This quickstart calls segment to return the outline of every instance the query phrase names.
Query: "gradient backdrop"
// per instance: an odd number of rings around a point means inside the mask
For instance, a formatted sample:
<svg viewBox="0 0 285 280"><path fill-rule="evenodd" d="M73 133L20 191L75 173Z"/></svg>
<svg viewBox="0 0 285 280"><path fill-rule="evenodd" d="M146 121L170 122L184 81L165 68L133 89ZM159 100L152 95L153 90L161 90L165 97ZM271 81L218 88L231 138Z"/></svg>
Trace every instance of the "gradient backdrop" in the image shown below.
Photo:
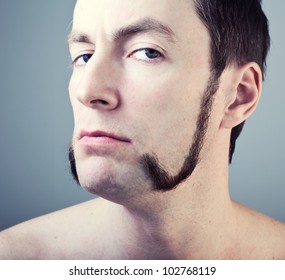
<svg viewBox="0 0 285 280"><path fill-rule="evenodd" d="M75 0L51 0L47 1L31 0L0 0L0 230L7 228L20 222L94 198L74 183L69 173L67 152L73 129L73 119L67 91L69 77L71 73L70 62L66 42L66 36L69 30ZM268 62L268 72L259 108L247 123L239 140L231 169L230 190L233 198L253 208L285 222L285 172L284 168L285 118L285 80L283 67L285 63L285 19L284 15L285 0L264 0L264 9L269 18L272 40L272 46Z"/></svg>

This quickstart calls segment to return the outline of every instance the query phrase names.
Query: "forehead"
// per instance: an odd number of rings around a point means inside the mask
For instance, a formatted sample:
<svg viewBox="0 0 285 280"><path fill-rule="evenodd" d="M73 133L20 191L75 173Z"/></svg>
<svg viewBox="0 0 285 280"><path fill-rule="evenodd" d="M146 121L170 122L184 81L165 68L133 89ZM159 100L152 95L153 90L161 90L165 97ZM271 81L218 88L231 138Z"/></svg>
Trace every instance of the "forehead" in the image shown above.
<svg viewBox="0 0 285 280"><path fill-rule="evenodd" d="M90 35L96 34L102 32L109 35L122 26L130 24L144 18L152 18L171 28L177 38L186 39L185 35L198 36L204 36L207 41L207 31L206 29L196 14L193 0L125 0L77 0L74 12L73 25L73 29L83 32Z"/></svg>

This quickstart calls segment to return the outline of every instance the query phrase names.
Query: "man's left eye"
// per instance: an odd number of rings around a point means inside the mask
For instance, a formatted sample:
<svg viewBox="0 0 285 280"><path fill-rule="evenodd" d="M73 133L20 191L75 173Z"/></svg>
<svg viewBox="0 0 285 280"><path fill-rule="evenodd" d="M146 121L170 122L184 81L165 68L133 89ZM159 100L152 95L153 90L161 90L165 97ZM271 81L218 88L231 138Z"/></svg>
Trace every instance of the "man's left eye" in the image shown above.
<svg viewBox="0 0 285 280"><path fill-rule="evenodd" d="M158 51L154 49L150 48L145 48L134 51L130 56L130 57L134 57L134 58L140 61L151 62L153 60L154 60L158 59L162 57L162 54Z"/></svg>

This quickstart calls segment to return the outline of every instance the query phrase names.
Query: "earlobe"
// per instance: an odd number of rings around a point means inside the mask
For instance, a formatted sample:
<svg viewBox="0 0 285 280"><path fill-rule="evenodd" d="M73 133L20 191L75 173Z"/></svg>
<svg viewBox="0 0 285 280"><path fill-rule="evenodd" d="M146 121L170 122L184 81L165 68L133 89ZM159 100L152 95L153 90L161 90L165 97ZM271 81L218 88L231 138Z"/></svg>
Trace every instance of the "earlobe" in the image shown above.
<svg viewBox="0 0 285 280"><path fill-rule="evenodd" d="M262 74L260 68L257 63L251 62L244 65L237 69L235 73L236 76L234 88L230 102L227 105L225 109L224 116L221 123L221 128L232 128L243 122L245 120L252 114L256 107L258 103L261 94L262 84Z"/></svg>

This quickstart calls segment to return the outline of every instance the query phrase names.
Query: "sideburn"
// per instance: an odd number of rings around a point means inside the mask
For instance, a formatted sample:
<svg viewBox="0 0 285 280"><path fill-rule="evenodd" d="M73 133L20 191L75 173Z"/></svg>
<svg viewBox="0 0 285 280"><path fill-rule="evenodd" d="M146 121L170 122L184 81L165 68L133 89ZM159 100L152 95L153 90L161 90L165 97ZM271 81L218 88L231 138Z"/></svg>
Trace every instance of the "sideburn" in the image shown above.
<svg viewBox="0 0 285 280"><path fill-rule="evenodd" d="M169 191L175 189L178 185L189 177L190 177L193 172L198 164L200 159L200 153L204 144L205 137L207 130L209 121L211 114L214 98L219 86L219 80L215 74L213 73L210 78L207 86L204 92L200 107L200 112L196 124L196 130L193 138L193 142L189 150L188 156L186 158L181 169L176 176L172 176L164 169L162 167L156 155L145 154L141 159L141 164L145 172L153 183L153 189L157 191L164 192Z"/></svg>
<svg viewBox="0 0 285 280"><path fill-rule="evenodd" d="M74 154L74 150L72 144L71 144L68 151L68 155L70 166L70 171L73 178L77 183L78 184L80 185L78 176L76 167L76 163Z"/></svg>

